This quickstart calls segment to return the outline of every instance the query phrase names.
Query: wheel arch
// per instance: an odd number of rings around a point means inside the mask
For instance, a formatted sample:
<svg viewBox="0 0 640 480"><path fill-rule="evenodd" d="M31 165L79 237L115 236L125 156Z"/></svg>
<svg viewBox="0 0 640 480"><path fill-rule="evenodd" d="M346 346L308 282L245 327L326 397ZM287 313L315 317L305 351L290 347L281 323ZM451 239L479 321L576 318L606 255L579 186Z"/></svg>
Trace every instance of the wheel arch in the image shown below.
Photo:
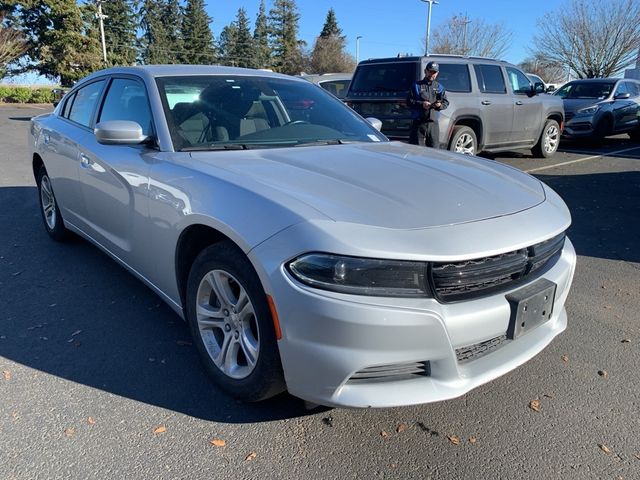
<svg viewBox="0 0 640 480"><path fill-rule="evenodd" d="M34 178L37 181L39 170L44 166L44 162L42 158L38 153L34 153L33 155L32 162L32 166Z"/></svg>
<svg viewBox="0 0 640 480"><path fill-rule="evenodd" d="M478 151L479 153L484 145L482 121L479 117L472 115L466 115L457 118L453 123L452 121L448 134L447 144L447 148L450 148L452 138L453 134L454 128L458 126L466 126L472 129L475 133L478 144Z"/></svg>

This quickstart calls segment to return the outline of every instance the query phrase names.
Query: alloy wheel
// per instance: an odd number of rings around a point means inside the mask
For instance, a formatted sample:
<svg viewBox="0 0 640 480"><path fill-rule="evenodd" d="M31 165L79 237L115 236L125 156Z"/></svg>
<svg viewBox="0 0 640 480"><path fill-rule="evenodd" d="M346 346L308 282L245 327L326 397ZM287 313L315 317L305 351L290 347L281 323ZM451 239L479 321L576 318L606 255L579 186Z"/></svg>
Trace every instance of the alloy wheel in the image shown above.
<svg viewBox="0 0 640 480"><path fill-rule="evenodd" d="M470 155L475 155L476 147L474 138L470 135L464 132L457 140L455 144L454 151L455 152Z"/></svg>
<svg viewBox="0 0 640 480"><path fill-rule="evenodd" d="M544 140L544 148L546 153L552 153L556 151L558 147L560 134L559 129L554 125L550 125L547 129L545 133Z"/></svg>
<svg viewBox="0 0 640 480"><path fill-rule="evenodd" d="M41 206L43 211L46 223L49 229L52 230L55 228L57 219L56 210L55 198L53 194L53 191L49 177L45 175L41 178L40 192Z"/></svg>

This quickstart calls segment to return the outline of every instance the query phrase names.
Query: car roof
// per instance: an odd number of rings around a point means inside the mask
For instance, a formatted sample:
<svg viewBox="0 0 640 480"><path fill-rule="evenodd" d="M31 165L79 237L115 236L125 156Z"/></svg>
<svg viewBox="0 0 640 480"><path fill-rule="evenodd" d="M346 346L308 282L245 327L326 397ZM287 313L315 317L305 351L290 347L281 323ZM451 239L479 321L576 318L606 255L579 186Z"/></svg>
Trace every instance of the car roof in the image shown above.
<svg viewBox="0 0 640 480"><path fill-rule="evenodd" d="M486 57L476 56L468 56L448 54L433 54L426 56L402 56L362 60L359 65L383 63L399 63L404 62L408 63L413 62L425 62L429 60L443 61L452 60L461 63L480 63L478 62L512 66L512 64L503 60Z"/></svg>
<svg viewBox="0 0 640 480"><path fill-rule="evenodd" d="M582 83L603 82L609 82L611 83L616 82L622 80L628 80L630 79L619 78L615 78L607 77L605 78L598 78L578 79L572 80L567 83Z"/></svg>

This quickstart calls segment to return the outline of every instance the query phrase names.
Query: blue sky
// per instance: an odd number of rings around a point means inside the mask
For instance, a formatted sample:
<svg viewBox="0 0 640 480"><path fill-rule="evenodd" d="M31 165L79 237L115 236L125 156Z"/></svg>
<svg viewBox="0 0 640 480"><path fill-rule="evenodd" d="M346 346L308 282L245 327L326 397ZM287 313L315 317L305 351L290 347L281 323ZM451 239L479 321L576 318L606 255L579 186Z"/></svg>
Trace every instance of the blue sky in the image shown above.
<svg viewBox="0 0 640 480"><path fill-rule="evenodd" d="M295 0L301 17L299 23L299 37L311 46L315 37L320 33L330 7L334 9L340 27L346 36L350 53L355 56L357 35L363 37L360 41L360 59L395 56L400 52L422 54L424 49L423 42L426 30L428 4L419 0ZM515 63L521 62L528 54L527 47L533 46L533 37L536 31L536 21L571 0L545 0L541 2L516 2L509 0L480 1L476 0L441 0L432 7L431 31L454 15L467 15L469 19L482 19L487 23L504 23L513 33L513 43L503 59ZM260 0L208 0L207 11L213 18L212 28L215 36L219 36L221 29L235 19L238 9L243 6L248 14L253 28ZM266 0L267 13L273 4L273 0Z"/></svg>

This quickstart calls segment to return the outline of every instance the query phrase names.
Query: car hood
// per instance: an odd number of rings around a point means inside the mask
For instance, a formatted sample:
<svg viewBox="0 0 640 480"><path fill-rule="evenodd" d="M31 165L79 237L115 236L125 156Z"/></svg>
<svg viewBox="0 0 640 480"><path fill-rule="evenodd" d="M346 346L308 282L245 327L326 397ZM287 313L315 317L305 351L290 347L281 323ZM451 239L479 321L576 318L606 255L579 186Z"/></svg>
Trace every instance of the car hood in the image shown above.
<svg viewBox="0 0 640 480"><path fill-rule="evenodd" d="M363 224L385 228L416 229L471 222L512 214L538 205L545 200L544 189L538 180L517 170L493 161L394 142L387 142L220 152L192 152L192 157L206 169L211 167L233 172L233 181L239 185L268 197L270 192L277 191L273 198L297 200L336 221Z"/></svg>
<svg viewBox="0 0 640 480"><path fill-rule="evenodd" d="M564 99L564 108L566 113L574 113L578 110L584 108L594 105L608 102L601 99Z"/></svg>

